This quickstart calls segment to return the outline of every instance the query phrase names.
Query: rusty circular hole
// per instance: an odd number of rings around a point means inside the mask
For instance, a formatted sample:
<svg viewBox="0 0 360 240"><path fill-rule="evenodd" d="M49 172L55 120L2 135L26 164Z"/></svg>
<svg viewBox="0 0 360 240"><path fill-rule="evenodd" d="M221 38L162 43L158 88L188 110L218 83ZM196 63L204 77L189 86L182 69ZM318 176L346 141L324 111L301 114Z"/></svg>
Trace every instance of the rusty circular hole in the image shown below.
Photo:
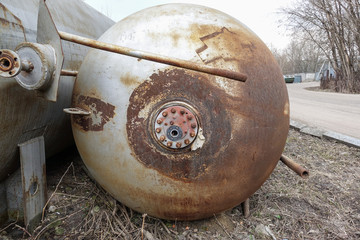
<svg viewBox="0 0 360 240"><path fill-rule="evenodd" d="M5 57L4 57L0 59L0 68L6 70L10 69L11 67L11 63L9 59Z"/></svg>
<svg viewBox="0 0 360 240"><path fill-rule="evenodd" d="M35 181L31 183L29 188L29 192L31 196L35 195L38 191L39 185L38 187L38 183L39 182Z"/></svg>

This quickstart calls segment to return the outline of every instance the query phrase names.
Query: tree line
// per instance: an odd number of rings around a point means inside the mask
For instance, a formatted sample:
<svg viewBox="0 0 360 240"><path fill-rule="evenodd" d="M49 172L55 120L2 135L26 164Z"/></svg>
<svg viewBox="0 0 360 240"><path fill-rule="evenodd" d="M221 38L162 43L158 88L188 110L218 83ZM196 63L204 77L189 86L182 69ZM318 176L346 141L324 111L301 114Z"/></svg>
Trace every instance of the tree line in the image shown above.
<svg viewBox="0 0 360 240"><path fill-rule="evenodd" d="M327 77L322 78L321 86L325 88L332 88L336 91L343 92L360 93L360 4L359 0L299 0L291 7L281 9L281 12L285 18L284 23L292 33L293 39L287 48L282 52L273 49L273 52L285 74L289 73L306 72L313 72L317 71L321 62L327 59L336 73L334 79Z"/></svg>

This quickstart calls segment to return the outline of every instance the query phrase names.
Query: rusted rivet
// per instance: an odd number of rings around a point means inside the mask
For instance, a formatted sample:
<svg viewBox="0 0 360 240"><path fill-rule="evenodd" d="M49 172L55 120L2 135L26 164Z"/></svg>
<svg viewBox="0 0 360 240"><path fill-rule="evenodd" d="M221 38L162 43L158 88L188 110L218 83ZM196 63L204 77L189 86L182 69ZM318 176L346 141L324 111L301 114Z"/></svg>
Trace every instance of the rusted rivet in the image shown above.
<svg viewBox="0 0 360 240"><path fill-rule="evenodd" d="M176 113L176 109L174 108L172 108L171 111L172 113Z"/></svg>
<svg viewBox="0 0 360 240"><path fill-rule="evenodd" d="M163 112L162 115L165 117L168 115L167 112Z"/></svg>
<svg viewBox="0 0 360 240"><path fill-rule="evenodd" d="M192 123L191 126L192 128L196 128L197 124L196 126L196 123Z"/></svg>
<svg viewBox="0 0 360 240"><path fill-rule="evenodd" d="M187 145L191 142L190 141L189 139L185 139L184 143Z"/></svg>
<svg viewBox="0 0 360 240"><path fill-rule="evenodd" d="M160 119L158 119L157 122L159 124L161 124L163 121Z"/></svg>
<svg viewBox="0 0 360 240"><path fill-rule="evenodd" d="M174 123L174 121L170 121L170 125L173 125Z"/></svg>
<svg viewBox="0 0 360 240"><path fill-rule="evenodd" d="M191 137L195 137L195 132L191 132L190 135Z"/></svg>
<svg viewBox="0 0 360 240"><path fill-rule="evenodd" d="M181 109L180 112L183 116L185 114L185 110L183 109Z"/></svg>
<svg viewBox="0 0 360 240"><path fill-rule="evenodd" d="M160 139L159 139L162 143L164 141L166 137L164 136L160 136Z"/></svg>
<svg viewBox="0 0 360 240"><path fill-rule="evenodd" d="M182 144L179 142L177 142L176 145L177 148L180 148Z"/></svg>
<svg viewBox="0 0 360 240"><path fill-rule="evenodd" d="M161 132L161 128L156 128L156 132L159 133Z"/></svg>
<svg viewBox="0 0 360 240"><path fill-rule="evenodd" d="M172 146L172 142L168 141L170 142L167 142L167 146L170 147Z"/></svg>
<svg viewBox="0 0 360 240"><path fill-rule="evenodd" d="M192 120L192 116L190 115L188 115L187 118L188 120Z"/></svg>

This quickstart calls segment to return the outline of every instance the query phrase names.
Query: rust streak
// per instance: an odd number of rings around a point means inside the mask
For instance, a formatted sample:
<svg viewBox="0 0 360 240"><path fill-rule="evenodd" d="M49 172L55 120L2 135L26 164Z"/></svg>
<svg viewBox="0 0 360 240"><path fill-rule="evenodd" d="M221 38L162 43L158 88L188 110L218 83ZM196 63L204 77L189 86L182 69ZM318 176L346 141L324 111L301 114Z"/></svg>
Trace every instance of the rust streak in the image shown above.
<svg viewBox="0 0 360 240"><path fill-rule="evenodd" d="M15 28L16 30L16 26L20 28L22 31L24 36L24 40L25 42L27 41L26 38L25 30L24 28L21 20L4 6L4 5L0 3L0 8L2 8L4 15L5 19L1 18L0 17L0 22L2 26L6 26L6 27L10 25L10 22L12 25L14 30ZM7 15L8 12L12 18L13 17L15 21L16 22L13 22L9 21L9 17Z"/></svg>

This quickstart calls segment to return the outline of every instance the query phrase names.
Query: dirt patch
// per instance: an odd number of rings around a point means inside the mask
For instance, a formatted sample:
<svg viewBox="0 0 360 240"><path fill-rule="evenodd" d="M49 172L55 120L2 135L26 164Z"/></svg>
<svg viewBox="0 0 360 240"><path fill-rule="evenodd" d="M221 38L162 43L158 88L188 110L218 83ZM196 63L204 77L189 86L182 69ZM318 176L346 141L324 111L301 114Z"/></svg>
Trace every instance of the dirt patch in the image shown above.
<svg viewBox="0 0 360 240"><path fill-rule="evenodd" d="M45 214L44 220L30 236L19 223L11 223L0 230L0 239L151 239L333 239L360 239L360 150L346 146L337 142L308 136L290 129L284 154L290 157L310 170L310 178L303 180L280 162L268 180L250 199L251 216L245 219L239 206L208 219L190 222L167 221L140 214L129 209L115 200L87 176L80 158L75 149L58 156L48 164L48 184L49 196L53 195Z"/></svg>

